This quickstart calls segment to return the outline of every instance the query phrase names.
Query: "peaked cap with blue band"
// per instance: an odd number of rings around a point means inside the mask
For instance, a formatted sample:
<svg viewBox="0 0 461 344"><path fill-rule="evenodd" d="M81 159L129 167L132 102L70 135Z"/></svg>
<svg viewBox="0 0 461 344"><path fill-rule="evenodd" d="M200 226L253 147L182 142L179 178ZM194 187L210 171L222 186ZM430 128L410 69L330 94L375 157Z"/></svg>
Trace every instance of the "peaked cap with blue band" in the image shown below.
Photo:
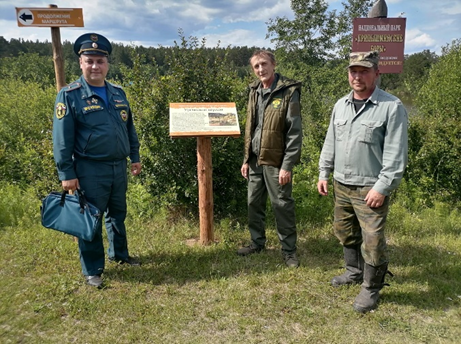
<svg viewBox="0 0 461 344"><path fill-rule="evenodd" d="M80 36L75 42L73 47L74 51L78 56L82 55L100 55L109 56L112 50L111 43L103 36L99 34L93 33L87 33Z"/></svg>

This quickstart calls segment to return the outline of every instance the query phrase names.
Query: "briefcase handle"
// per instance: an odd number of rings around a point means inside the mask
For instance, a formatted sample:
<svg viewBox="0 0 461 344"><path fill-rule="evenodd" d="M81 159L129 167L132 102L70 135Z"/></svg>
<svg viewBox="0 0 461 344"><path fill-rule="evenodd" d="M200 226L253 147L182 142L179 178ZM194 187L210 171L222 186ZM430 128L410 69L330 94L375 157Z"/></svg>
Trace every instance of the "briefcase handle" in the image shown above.
<svg viewBox="0 0 461 344"><path fill-rule="evenodd" d="M87 203L86 199L84 195L84 191L79 189L76 189L80 206L80 213L84 214L84 209L87 205ZM60 206L63 207L65 203L65 199L67 194L69 194L69 191L65 190L63 190L61 195Z"/></svg>

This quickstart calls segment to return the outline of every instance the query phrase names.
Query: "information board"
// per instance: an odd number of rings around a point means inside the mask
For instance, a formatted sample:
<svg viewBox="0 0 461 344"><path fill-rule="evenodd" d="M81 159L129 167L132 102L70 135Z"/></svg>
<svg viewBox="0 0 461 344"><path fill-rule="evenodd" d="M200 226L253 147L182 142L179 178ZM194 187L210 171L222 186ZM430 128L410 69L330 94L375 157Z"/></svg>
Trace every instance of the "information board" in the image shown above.
<svg viewBox="0 0 461 344"><path fill-rule="evenodd" d="M240 128L235 103L170 103L170 116L169 120L170 126L170 136L174 138L177 137L188 137L207 136L211 137L218 136L227 136L236 137L240 136Z"/></svg>

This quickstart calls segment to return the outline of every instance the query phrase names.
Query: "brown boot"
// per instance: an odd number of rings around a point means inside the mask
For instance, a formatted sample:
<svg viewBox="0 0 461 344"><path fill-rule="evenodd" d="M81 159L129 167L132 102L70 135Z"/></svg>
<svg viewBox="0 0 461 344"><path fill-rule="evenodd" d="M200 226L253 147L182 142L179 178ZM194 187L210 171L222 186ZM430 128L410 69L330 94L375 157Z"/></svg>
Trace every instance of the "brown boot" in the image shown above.
<svg viewBox="0 0 461 344"><path fill-rule="evenodd" d="M346 266L346 271L341 275L333 277L331 281L331 286L337 287L345 285L358 284L362 283L363 279L363 269L364 263L360 248L360 245L356 245L352 246L343 246L344 258Z"/></svg>
<svg viewBox="0 0 461 344"><path fill-rule="evenodd" d="M362 284L361 290L359 294L356 298L353 304L353 308L358 312L362 313L366 313L377 308L379 297L379 292L385 285L389 285L384 283L386 273L389 273L392 277L392 274L387 271L388 263L383 264L375 267L367 264L365 264L364 273L364 280Z"/></svg>

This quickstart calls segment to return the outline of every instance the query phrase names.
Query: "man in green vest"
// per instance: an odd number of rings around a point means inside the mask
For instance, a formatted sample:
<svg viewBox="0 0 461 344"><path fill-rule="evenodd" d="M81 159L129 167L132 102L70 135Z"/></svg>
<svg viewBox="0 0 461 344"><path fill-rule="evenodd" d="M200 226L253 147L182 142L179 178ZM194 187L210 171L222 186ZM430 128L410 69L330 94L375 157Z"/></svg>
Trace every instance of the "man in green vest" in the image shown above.
<svg viewBox="0 0 461 344"><path fill-rule="evenodd" d="M252 242L247 246L238 249L237 254L243 256L261 252L265 247L266 242L265 227L266 203L269 195L275 216L278 236L282 247L282 253L285 263L289 267L299 267L299 262L296 252L297 233L295 219L295 205L292 196L292 170L294 166L300 159L302 140L302 130L300 100L301 83L284 77L275 72L276 63L274 54L269 51L259 50L254 53L250 59L251 66L258 79L249 85L250 90L245 135L245 153L241 172L242 176L248 180L248 205L249 227Z"/></svg>

